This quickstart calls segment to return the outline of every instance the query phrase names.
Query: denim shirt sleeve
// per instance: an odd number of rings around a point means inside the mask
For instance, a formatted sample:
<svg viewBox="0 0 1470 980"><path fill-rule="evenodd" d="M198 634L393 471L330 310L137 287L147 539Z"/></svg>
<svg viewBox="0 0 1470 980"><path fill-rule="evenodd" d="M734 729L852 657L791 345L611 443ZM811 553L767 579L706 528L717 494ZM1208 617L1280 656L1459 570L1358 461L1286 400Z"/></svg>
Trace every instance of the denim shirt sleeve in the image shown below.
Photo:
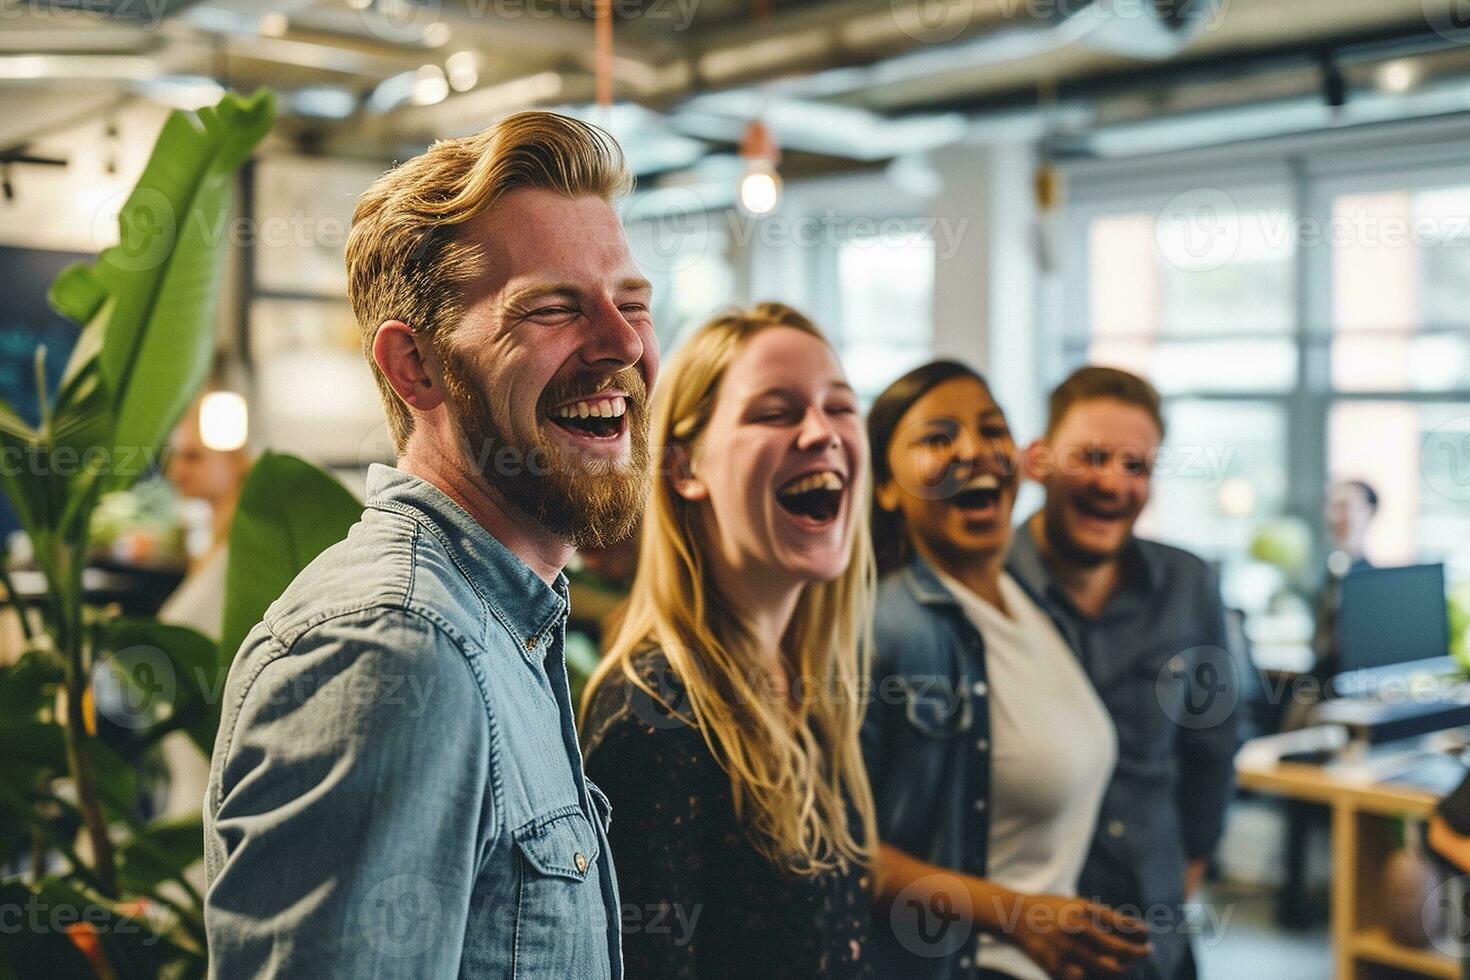
<svg viewBox="0 0 1470 980"><path fill-rule="evenodd" d="M464 652L428 620L411 612L378 608L333 618L311 628L286 650L260 626L230 680L209 798L213 881L205 902L211 976L294 978L396 976L440 979L457 975L473 885L491 836L489 717Z"/></svg>

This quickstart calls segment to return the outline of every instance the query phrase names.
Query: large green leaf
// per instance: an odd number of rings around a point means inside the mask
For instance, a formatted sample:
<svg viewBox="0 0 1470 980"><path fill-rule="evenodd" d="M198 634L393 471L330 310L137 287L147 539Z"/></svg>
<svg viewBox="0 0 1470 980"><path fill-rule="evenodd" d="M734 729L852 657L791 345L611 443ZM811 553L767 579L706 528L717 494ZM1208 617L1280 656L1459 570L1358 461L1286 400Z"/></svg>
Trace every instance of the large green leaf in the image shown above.
<svg viewBox="0 0 1470 980"><path fill-rule="evenodd" d="M0 668L0 719L5 719L0 724L10 724L22 721L37 721L42 711L55 703L56 688L64 679L64 669L56 657L38 650L29 650L12 665Z"/></svg>
<svg viewBox="0 0 1470 980"><path fill-rule="evenodd" d="M155 980L167 974L187 954L153 927L147 911L132 903L113 902L61 879L50 878L30 887L13 883L1 887L5 898L39 911L19 934L17 971L21 977L71 978L83 977L94 980L96 976L83 956L80 962L66 950L66 944L80 957L77 940L96 944L117 980ZM71 935L67 930L88 932L89 937Z"/></svg>
<svg viewBox="0 0 1470 980"><path fill-rule="evenodd" d="M262 619L265 611L302 569L326 548L345 538L349 528L361 516L361 505L336 479L318 468L294 456L266 452L258 459L244 485L230 534L225 607L220 650L221 664L228 666L248 632Z"/></svg>
<svg viewBox="0 0 1470 980"><path fill-rule="evenodd" d="M202 859L204 833L201 813L194 813L182 817L161 819L150 823L118 849L119 881L125 891L132 894L149 894L163 882L179 877L183 871Z"/></svg>
<svg viewBox="0 0 1470 980"><path fill-rule="evenodd" d="M203 634L189 628L140 618L120 618L108 624L104 637L105 646L125 669L146 666L151 674L164 669L166 676L152 678L153 688L169 705L168 717L145 730L139 743L151 745L169 731L183 729L206 756L210 754L219 719L219 698L222 692L224 677L215 643Z"/></svg>
<svg viewBox="0 0 1470 980"><path fill-rule="evenodd" d="M233 173L268 130L274 117L274 100L267 91L245 98L229 93L217 105L194 114L175 112L168 117L144 172L119 213L120 243L103 251L93 265L78 264L65 269L52 285L49 300L58 311L85 325L83 355L69 365L56 420L74 432L94 432L87 419L74 418L74 409L87 401L83 377L93 356L108 397L112 433L107 445L111 460L103 479L107 488L126 486L142 472L127 462L154 454L207 375L215 342L215 316L222 260L225 253Z"/></svg>
<svg viewBox="0 0 1470 980"><path fill-rule="evenodd" d="M64 771L67 765L64 730L58 724L36 721L28 721L15 724L0 724L0 762L4 763L8 772L11 767L32 767Z"/></svg>
<svg viewBox="0 0 1470 980"><path fill-rule="evenodd" d="M22 910L18 928L8 928L0 938L0 977L7 968L17 978L45 977L49 980L95 980L96 975L85 957L60 925L71 917L71 905L54 903L44 892L37 892L19 882L0 883L0 908Z"/></svg>
<svg viewBox="0 0 1470 980"><path fill-rule="evenodd" d="M0 487L10 500L23 526L29 531L44 524L48 509L46 484L30 476L30 462L36 458L38 434L8 405L0 401Z"/></svg>

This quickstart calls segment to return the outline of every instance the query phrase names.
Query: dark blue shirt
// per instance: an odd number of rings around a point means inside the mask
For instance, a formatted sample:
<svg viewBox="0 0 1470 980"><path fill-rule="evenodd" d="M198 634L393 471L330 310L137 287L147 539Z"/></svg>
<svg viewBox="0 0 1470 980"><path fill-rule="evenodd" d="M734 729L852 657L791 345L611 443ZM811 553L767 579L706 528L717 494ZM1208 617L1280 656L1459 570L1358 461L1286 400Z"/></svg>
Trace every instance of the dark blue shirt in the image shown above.
<svg viewBox="0 0 1470 980"><path fill-rule="evenodd" d="M1240 667L1228 651L1223 607L1215 574L1200 558L1180 549L1136 538L1125 547L1122 583L1098 617L1086 615L1073 605L1044 563L1028 522L1017 529L1008 560L1009 572L1056 621L1093 682L1117 729L1119 759L1100 811L1094 843L1079 885L1079 893L1143 917L1150 924L1154 953L1152 967L1162 977L1174 977L1187 952L1189 927L1182 915L1185 863L1210 856L1217 844L1233 786L1233 757L1239 746Z"/></svg>

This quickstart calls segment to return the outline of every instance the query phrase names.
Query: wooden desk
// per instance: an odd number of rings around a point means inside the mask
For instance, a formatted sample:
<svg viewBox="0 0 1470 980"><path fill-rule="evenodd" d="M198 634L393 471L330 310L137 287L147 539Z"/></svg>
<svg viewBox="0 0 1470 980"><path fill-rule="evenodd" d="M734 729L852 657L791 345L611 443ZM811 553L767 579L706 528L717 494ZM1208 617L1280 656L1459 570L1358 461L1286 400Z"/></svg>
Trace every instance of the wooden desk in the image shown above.
<svg viewBox="0 0 1470 980"><path fill-rule="evenodd" d="M1338 776L1320 766L1297 763L1251 764L1237 760L1239 785L1258 792L1329 805L1332 831L1331 936L1335 980L1371 980L1408 974L1452 980L1461 980L1460 962L1431 947L1414 948L1392 941L1383 925L1387 918L1383 894L1373 883L1382 881L1385 862L1394 849L1393 825L1396 818L1427 819L1439 799L1426 791L1383 783L1366 784Z"/></svg>

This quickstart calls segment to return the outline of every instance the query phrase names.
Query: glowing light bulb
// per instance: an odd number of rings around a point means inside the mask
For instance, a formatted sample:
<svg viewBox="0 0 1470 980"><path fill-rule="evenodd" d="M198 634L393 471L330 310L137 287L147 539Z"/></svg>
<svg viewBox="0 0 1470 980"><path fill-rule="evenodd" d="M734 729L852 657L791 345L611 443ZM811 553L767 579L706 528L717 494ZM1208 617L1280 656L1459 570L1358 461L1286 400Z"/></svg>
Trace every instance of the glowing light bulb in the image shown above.
<svg viewBox="0 0 1470 980"><path fill-rule="evenodd" d="M767 161L752 161L740 181L738 199L742 209L752 215L762 215L770 213L779 205L781 193L781 181L774 168Z"/></svg>
<svg viewBox="0 0 1470 980"><path fill-rule="evenodd" d="M200 436L205 446L212 450L227 452L238 450L245 445L248 432L248 409L244 398L236 392L217 391L206 394L201 401L199 414Z"/></svg>

